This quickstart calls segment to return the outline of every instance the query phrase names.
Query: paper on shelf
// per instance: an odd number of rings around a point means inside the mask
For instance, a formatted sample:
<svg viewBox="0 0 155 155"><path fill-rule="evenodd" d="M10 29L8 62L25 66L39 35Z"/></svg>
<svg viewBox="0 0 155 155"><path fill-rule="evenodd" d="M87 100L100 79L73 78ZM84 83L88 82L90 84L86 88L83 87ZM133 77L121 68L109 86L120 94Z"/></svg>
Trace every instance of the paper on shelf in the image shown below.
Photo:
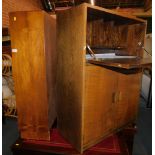
<svg viewBox="0 0 155 155"><path fill-rule="evenodd" d="M126 58L136 58L136 56L118 56L114 54L116 53L107 53L103 54L95 54L96 59L97 58L110 59L120 59L123 58L121 59ZM89 55L89 54L86 54L86 60L94 59Z"/></svg>

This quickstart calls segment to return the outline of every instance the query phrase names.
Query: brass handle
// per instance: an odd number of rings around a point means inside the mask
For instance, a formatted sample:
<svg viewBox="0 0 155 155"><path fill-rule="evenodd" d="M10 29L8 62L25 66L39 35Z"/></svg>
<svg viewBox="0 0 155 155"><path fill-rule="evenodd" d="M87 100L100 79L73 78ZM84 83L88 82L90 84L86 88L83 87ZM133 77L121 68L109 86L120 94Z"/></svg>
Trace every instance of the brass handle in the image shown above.
<svg viewBox="0 0 155 155"><path fill-rule="evenodd" d="M122 99L122 92L120 90L118 96L118 101L121 101Z"/></svg>
<svg viewBox="0 0 155 155"><path fill-rule="evenodd" d="M112 95L112 103L116 103L117 101L117 93L115 91Z"/></svg>
<svg viewBox="0 0 155 155"><path fill-rule="evenodd" d="M122 99L122 92L120 91L118 92L114 92L112 95L112 103L120 102Z"/></svg>

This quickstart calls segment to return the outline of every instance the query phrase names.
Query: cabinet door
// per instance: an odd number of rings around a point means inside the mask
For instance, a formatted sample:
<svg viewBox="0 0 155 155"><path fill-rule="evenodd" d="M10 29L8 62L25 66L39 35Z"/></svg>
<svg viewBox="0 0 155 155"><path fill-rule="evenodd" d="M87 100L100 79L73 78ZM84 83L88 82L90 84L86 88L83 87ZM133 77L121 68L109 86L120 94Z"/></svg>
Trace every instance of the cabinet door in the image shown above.
<svg viewBox="0 0 155 155"><path fill-rule="evenodd" d="M118 80L117 97L117 102L115 108L116 112L115 116L116 122L116 128L123 126L132 121L134 121L135 117L137 113L137 109L139 101L140 91L140 85L141 73L130 74L126 74L118 73Z"/></svg>
<svg viewBox="0 0 155 155"><path fill-rule="evenodd" d="M115 104L113 98L116 91L117 83L117 79L116 72L113 71L102 67L91 65L87 66L86 65L85 84L85 90L84 113L83 117L84 121L84 143L85 147L87 147L93 144L94 142L99 140L106 135L111 132L114 127L114 114L113 109L114 111L113 105Z"/></svg>
<svg viewBox="0 0 155 155"><path fill-rule="evenodd" d="M130 75L129 84L130 85L129 90L129 95L130 93L129 97L128 102L129 100L128 104L128 108L129 107L127 112L128 112L129 117L131 121L134 121L136 119L139 105L140 98L140 94L141 84L142 73L136 73L138 74L134 74Z"/></svg>

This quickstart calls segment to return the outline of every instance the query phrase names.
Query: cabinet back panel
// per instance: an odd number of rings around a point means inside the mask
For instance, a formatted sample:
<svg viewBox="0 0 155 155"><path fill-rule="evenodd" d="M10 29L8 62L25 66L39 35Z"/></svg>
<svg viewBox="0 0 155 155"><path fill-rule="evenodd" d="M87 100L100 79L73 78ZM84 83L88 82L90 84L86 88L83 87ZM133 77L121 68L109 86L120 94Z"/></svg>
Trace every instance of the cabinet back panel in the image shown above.
<svg viewBox="0 0 155 155"><path fill-rule="evenodd" d="M99 20L88 21L87 24L87 42L91 47L117 49L118 49L119 46L121 49L116 51L116 54L121 55L130 55L141 56L141 58L143 54L143 50L142 48L138 46L138 44L140 41L143 46L144 44L145 31L146 25L144 24L140 24L126 25L128 24L120 25L116 25L114 21L105 22L104 19L97 19ZM107 52L109 52L105 50L105 54Z"/></svg>
<svg viewBox="0 0 155 155"><path fill-rule="evenodd" d="M121 30L119 30L119 27L114 25L114 21L106 22L104 22L104 19L97 19L99 20L94 20L90 22L87 23L87 43L92 46L95 47L95 46L98 47L113 48L123 45L121 46L125 46L125 43L127 39L127 32L123 35L126 35L126 37L122 38L121 35Z"/></svg>
<svg viewBox="0 0 155 155"><path fill-rule="evenodd" d="M103 137L108 133L114 129L115 125L113 121L114 115L113 117L114 112L113 105L114 104L113 96L116 90L117 83L117 79L116 72L106 69L103 67L101 67L93 65L87 65L85 68L85 95L84 116L84 145L88 145L92 143L94 140L94 142Z"/></svg>

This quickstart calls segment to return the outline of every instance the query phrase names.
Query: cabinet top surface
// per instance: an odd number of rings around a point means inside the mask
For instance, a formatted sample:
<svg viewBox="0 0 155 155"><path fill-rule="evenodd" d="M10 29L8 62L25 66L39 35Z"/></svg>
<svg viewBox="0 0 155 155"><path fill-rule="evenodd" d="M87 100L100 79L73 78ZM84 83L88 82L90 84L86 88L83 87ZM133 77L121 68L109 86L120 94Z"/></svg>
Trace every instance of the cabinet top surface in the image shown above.
<svg viewBox="0 0 155 155"><path fill-rule="evenodd" d="M83 3L78 6L75 7L81 7L81 8L84 7L87 11L88 9L88 15L97 16L105 18L105 17L108 18L110 19L108 20L119 20L121 24L121 21L124 22L122 21L126 22L141 23L146 23L146 20L141 19L136 17L135 16L122 13L108 9L97 6L94 6L88 3ZM74 9L74 7L69 9L68 10L70 10ZM67 11L67 10L63 10L66 11Z"/></svg>
<svg viewBox="0 0 155 155"><path fill-rule="evenodd" d="M18 15L23 14L31 13L30 14L32 13L39 14L44 14L49 16L53 16L52 17L56 15L51 15L46 12L43 10L30 10L28 11L15 11L9 12L9 15L20 14Z"/></svg>

